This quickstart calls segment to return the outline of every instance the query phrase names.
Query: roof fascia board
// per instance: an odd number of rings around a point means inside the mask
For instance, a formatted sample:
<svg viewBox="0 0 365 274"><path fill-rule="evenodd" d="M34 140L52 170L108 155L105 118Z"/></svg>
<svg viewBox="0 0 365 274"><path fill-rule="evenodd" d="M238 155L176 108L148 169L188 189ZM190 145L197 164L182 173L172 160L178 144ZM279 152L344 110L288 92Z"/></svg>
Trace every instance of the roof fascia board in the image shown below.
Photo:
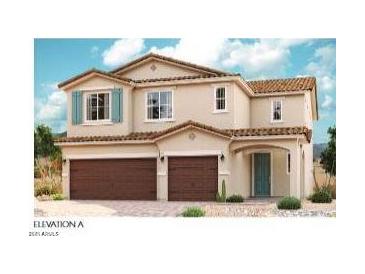
<svg viewBox="0 0 365 274"><path fill-rule="evenodd" d="M131 70L152 60L158 61L164 63L179 67L197 72L213 75L217 75L219 73L213 73L215 72L205 70L182 64L171 61L158 58L154 56L150 56L145 59L142 60L130 65L127 65L126 67L114 72L111 73L116 74L120 74Z"/></svg>
<svg viewBox="0 0 365 274"><path fill-rule="evenodd" d="M132 82L130 82L103 74L98 72L91 72L91 73L86 75L61 87L59 87L63 90L67 90L85 81L97 76L103 78L113 81L121 83L127 85L131 86L135 86L136 85Z"/></svg>
<svg viewBox="0 0 365 274"><path fill-rule="evenodd" d="M203 128L193 125L186 125L186 126L166 134L164 134L152 140L156 141L156 142L160 140L171 136L179 133L186 130L190 129L194 129L207 133L218 136L222 138L229 139L231 139L231 136L229 136L213 131Z"/></svg>

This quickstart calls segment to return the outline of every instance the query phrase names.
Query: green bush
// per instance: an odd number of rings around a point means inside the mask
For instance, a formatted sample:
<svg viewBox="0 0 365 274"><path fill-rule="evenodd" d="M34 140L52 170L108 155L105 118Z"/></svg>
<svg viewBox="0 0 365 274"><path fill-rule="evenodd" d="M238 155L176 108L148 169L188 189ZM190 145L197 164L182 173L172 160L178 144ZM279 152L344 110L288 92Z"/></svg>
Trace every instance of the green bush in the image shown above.
<svg viewBox="0 0 365 274"><path fill-rule="evenodd" d="M308 198L314 203L331 203L332 201L331 188L326 186L323 186L318 189L314 190L316 191Z"/></svg>
<svg viewBox="0 0 365 274"><path fill-rule="evenodd" d="M58 201L59 200L64 200L64 198L62 194L58 193L51 195L52 200Z"/></svg>
<svg viewBox="0 0 365 274"><path fill-rule="evenodd" d="M242 196L237 194L236 194L229 196L226 200L226 202L231 203L242 203L244 200Z"/></svg>
<svg viewBox="0 0 365 274"><path fill-rule="evenodd" d="M205 215L205 211L198 207L189 207L185 209L182 214L183 217L203 217Z"/></svg>
<svg viewBox="0 0 365 274"><path fill-rule="evenodd" d="M301 201L295 197L287 196L278 201L277 205L278 209L289 209L287 210L300 209L301 207Z"/></svg>

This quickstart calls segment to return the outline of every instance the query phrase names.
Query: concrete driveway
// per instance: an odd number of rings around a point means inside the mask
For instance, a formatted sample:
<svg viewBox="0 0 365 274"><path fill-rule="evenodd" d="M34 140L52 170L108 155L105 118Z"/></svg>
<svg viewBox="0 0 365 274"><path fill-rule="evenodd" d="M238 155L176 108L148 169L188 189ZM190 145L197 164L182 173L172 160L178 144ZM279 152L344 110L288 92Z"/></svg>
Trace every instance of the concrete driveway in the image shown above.
<svg viewBox="0 0 365 274"><path fill-rule="evenodd" d="M85 200L43 201L35 200L35 217L58 216L67 216L90 217L95 216L100 217L121 216L144 217L175 217L180 215L186 207L195 206L201 207L206 213L207 217L336 217L336 203L335 199L331 204L314 204L308 201L303 200L301 210L278 210L276 206L277 199L248 199L243 203L236 204L207 202L177 202L155 201L92 201Z"/></svg>

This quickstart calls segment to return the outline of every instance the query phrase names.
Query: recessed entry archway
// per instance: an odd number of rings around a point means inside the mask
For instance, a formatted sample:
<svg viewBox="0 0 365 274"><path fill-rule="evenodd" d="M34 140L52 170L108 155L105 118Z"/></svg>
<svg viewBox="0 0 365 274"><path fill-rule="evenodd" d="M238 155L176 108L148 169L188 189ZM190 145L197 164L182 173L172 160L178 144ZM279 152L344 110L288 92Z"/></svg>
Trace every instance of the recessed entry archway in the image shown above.
<svg viewBox="0 0 365 274"><path fill-rule="evenodd" d="M255 144L243 145L231 151L235 154L240 154L244 157L249 157L251 166L250 173L251 180L250 191L250 195L253 197L278 197L290 195L290 149L282 146L257 143Z"/></svg>

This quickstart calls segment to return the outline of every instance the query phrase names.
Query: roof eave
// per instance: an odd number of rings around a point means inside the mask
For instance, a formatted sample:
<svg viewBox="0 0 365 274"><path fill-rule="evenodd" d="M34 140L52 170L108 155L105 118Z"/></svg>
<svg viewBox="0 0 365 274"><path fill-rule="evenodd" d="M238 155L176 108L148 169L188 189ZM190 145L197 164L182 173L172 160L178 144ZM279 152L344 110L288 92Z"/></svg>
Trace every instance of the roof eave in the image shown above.
<svg viewBox="0 0 365 274"><path fill-rule="evenodd" d="M58 88L65 90L72 88L72 87L85 81L96 76L98 76L104 78L124 84L131 86L135 86L134 85L133 81L129 79L125 79L111 75L102 71L101 71L93 69L80 74L73 77L58 84Z"/></svg>
<svg viewBox="0 0 365 274"><path fill-rule="evenodd" d="M213 77L202 78L188 79L184 79L170 80L164 81L166 80L151 82L136 83L135 86L138 87L142 88L146 87L163 86L167 86L176 85L180 84L181 85L199 83L210 83L226 81L235 81L240 76L217 76Z"/></svg>
<svg viewBox="0 0 365 274"><path fill-rule="evenodd" d="M230 74L230 73L207 67L187 62L173 58L153 53L149 53L145 55L132 61L125 64L111 71L110 72L110 73L117 74L127 71L137 66L141 63L147 62L151 59L153 59L179 66L193 70L206 73L209 74L215 75L224 74Z"/></svg>

